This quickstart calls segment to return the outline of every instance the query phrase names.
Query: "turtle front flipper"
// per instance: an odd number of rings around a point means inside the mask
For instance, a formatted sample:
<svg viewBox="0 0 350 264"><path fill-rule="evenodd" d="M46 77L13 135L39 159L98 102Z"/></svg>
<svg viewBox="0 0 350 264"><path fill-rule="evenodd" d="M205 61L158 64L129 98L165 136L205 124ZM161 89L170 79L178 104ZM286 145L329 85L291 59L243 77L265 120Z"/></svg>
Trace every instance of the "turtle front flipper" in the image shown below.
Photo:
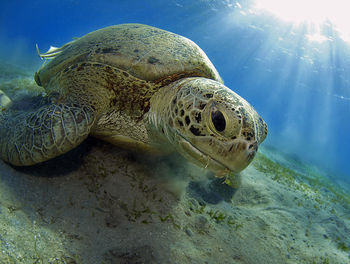
<svg viewBox="0 0 350 264"><path fill-rule="evenodd" d="M35 110L27 111L15 110L9 109L0 113L0 158L14 165L21 166L33 165L42 162L60 155L72 149L81 143L88 135L95 119L94 111L89 107L67 103L63 104L50 104L44 105Z"/></svg>

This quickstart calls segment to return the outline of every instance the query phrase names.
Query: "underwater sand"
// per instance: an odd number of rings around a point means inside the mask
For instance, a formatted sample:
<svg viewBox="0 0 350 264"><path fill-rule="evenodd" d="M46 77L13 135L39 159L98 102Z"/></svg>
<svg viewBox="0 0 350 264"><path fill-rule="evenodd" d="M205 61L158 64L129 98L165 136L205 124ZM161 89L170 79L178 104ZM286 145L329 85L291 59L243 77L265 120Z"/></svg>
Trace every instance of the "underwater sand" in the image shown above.
<svg viewBox="0 0 350 264"><path fill-rule="evenodd" d="M79 147L66 155L37 166L22 168L12 167L0 160L0 263L162 263L195 264L204 263L275 264L288 263L327 263L338 264L350 263L350 196L343 190L331 182L319 171L271 148L262 147L254 161L241 175L241 186L237 189L228 186L205 170L190 164L177 155L166 157L147 157L127 151L97 140L90 138Z"/></svg>

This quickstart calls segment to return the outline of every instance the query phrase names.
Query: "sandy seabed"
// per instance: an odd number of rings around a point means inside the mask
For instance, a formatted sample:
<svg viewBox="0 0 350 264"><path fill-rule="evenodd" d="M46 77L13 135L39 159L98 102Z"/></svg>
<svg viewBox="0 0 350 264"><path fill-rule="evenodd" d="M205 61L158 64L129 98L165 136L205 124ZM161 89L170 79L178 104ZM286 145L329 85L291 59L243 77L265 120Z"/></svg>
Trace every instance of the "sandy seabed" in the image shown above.
<svg viewBox="0 0 350 264"><path fill-rule="evenodd" d="M229 187L209 173L188 163L175 155L165 158L146 158L93 139L90 139L77 149L58 159L34 167L14 168L0 161L0 263L180 263L350 263L349 250L350 217L349 204L326 187L318 191L295 178L285 180L283 174L293 171L267 159L266 155L260 154L252 164L241 174L242 182L240 188ZM276 165L280 171L280 178L276 178L276 168L268 168Z"/></svg>
<svg viewBox="0 0 350 264"><path fill-rule="evenodd" d="M304 164L271 148L263 147L251 165L241 173L241 186L237 188L230 187L207 171L190 164L177 155L165 157L149 157L127 151L89 137L79 148L60 157L36 166L23 168L13 167L0 160L0 263L81 263L85 264L106 263L164 263L191 264L200 263L293 264L297 263L338 264L350 263L350 197L348 193L330 181L313 167ZM5 79L0 89L24 83L32 85L29 79L18 79L15 73L14 82Z"/></svg>

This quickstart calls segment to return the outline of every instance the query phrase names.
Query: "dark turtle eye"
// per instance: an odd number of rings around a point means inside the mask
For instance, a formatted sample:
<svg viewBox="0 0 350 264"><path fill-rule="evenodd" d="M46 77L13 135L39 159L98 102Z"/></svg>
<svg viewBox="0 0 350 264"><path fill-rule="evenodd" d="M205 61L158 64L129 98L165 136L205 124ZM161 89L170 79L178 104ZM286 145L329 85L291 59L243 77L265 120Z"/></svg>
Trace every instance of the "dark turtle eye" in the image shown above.
<svg viewBox="0 0 350 264"><path fill-rule="evenodd" d="M212 122L215 128L218 132L223 132L225 130L226 126L226 121L224 116L221 111L217 110L216 110L212 112L211 115Z"/></svg>

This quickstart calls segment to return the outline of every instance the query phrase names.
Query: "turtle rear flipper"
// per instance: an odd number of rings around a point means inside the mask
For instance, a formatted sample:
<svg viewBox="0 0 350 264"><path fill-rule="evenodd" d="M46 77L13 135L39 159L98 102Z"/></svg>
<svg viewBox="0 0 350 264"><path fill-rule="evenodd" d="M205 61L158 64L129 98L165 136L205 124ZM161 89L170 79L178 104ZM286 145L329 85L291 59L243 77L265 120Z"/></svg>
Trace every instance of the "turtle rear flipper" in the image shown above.
<svg viewBox="0 0 350 264"><path fill-rule="evenodd" d="M88 107L68 103L66 104L49 104L32 111L15 111L10 109L6 111L0 112L0 155L2 159L14 165L21 166L33 165L42 162L60 155L72 149L81 143L88 135L95 119L94 111Z"/></svg>
<svg viewBox="0 0 350 264"><path fill-rule="evenodd" d="M7 109L11 104L11 100L1 89L0 92L0 113L3 110Z"/></svg>

